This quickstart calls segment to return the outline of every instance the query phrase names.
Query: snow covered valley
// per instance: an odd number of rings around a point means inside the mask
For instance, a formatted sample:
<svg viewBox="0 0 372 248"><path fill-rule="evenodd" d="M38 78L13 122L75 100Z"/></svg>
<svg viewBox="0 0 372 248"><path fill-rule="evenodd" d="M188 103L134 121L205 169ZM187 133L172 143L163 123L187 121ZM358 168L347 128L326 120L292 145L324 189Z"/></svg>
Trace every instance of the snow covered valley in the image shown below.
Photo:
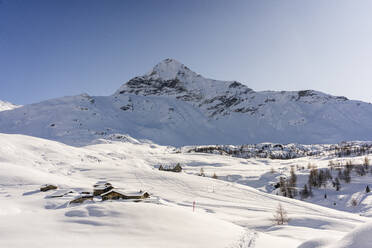
<svg viewBox="0 0 372 248"><path fill-rule="evenodd" d="M313 188L313 196L300 200L299 195L293 199L282 196L274 186L281 176L289 178L291 168L295 168L299 191L308 179L309 172L316 165L318 169L329 168L330 161L336 165L352 160L354 164L363 163L365 156L341 158L327 156L305 157L287 160L256 158L246 159L220 155L182 152L178 149L139 141L128 138L127 142L101 140L98 144L81 147L74 147L53 141L23 135L0 134L0 247L209 247L235 248L240 247L298 247L302 248L317 247L369 247L372 241L369 234L372 228L371 209L372 193L366 193L365 188L372 177L370 172L358 177L352 170L350 183L341 182L341 188L337 192L329 180L326 187ZM96 182L109 182L117 189L127 192L149 192L150 198L138 200L111 200L103 201L98 196L78 204L70 203L84 192L91 192ZM279 203L287 213L289 222L278 226L273 219ZM170 167L179 163L182 167L182 173L159 171L158 166ZM41 192L40 187L45 184L57 185L58 189ZM332 176L338 175L336 167L332 172ZM358 200L356 205L352 205L352 199ZM198 176L202 170L205 176Z"/></svg>

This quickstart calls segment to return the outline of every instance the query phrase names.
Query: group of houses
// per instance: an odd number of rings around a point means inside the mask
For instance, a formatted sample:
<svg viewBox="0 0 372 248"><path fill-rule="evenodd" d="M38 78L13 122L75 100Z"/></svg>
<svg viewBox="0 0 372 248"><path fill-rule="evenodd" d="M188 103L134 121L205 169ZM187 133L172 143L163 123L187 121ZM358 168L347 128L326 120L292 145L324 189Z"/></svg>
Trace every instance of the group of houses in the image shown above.
<svg viewBox="0 0 372 248"><path fill-rule="evenodd" d="M150 197L150 194L141 190L136 192L131 191L127 191L119 189L113 187L111 183L102 181L100 181L93 186L93 192L82 192L74 199L69 202L71 204L79 204L84 202L88 200L96 201L119 200L129 200L140 201ZM45 192L51 190L55 190L59 188L54 185L49 184L47 185L43 185L40 189L40 191ZM67 194L59 194L52 197L62 197Z"/></svg>

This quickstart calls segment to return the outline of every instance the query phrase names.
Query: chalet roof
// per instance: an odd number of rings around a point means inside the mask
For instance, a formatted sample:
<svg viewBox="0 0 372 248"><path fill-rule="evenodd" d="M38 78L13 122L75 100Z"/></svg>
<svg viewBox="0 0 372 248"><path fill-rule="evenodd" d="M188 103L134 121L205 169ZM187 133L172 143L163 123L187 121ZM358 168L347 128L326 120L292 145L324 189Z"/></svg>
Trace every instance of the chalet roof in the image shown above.
<svg viewBox="0 0 372 248"><path fill-rule="evenodd" d="M98 182L94 185L94 189L105 189L109 187L112 187L112 184L108 182L104 181L100 181Z"/></svg>
<svg viewBox="0 0 372 248"><path fill-rule="evenodd" d="M74 190L70 189L59 189L61 190L56 190L56 191L49 195L48 194L48 198L59 197L61 197L67 195L67 194L76 195L79 193Z"/></svg>
<svg viewBox="0 0 372 248"><path fill-rule="evenodd" d="M119 194L127 196L141 196L146 192L130 191L119 189L113 189L105 193L101 194L101 196L104 196L109 194L113 192L119 193Z"/></svg>

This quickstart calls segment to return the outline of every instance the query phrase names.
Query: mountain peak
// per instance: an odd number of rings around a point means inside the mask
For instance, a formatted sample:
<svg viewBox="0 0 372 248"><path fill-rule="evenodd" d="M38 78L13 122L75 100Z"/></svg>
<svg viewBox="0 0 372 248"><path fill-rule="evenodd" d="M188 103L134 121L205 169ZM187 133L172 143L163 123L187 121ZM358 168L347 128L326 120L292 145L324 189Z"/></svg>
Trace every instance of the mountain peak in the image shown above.
<svg viewBox="0 0 372 248"><path fill-rule="evenodd" d="M187 67L183 64L174 59L168 58L167 58L157 64L153 67L152 71L147 74L151 79L158 79L169 80L174 79L180 77L196 76L197 74L193 72Z"/></svg>

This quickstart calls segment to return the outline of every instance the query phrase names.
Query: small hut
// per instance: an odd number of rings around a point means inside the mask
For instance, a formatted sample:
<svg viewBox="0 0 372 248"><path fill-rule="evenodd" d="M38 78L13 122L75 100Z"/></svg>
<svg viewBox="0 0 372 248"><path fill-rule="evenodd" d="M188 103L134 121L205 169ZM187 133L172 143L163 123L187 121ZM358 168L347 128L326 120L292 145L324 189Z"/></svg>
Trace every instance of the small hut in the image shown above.
<svg viewBox="0 0 372 248"><path fill-rule="evenodd" d="M182 166L181 168L180 164L177 164L172 170L172 172L178 172L176 173L182 172Z"/></svg>
<svg viewBox="0 0 372 248"><path fill-rule="evenodd" d="M87 200L93 200L93 196L91 195L85 195L81 196L69 202L71 203L69 204L74 203L79 204L85 202Z"/></svg>
<svg viewBox="0 0 372 248"><path fill-rule="evenodd" d="M137 193L129 192L122 192L116 189L114 189L110 191L102 194L101 197L102 197L102 201L111 200L117 200L122 199L126 200L130 199L139 200L148 198L151 196L146 192L135 192Z"/></svg>
<svg viewBox="0 0 372 248"><path fill-rule="evenodd" d="M57 186L49 184L45 185L43 185L40 189L40 191L45 192L50 190L54 190L58 188Z"/></svg>

